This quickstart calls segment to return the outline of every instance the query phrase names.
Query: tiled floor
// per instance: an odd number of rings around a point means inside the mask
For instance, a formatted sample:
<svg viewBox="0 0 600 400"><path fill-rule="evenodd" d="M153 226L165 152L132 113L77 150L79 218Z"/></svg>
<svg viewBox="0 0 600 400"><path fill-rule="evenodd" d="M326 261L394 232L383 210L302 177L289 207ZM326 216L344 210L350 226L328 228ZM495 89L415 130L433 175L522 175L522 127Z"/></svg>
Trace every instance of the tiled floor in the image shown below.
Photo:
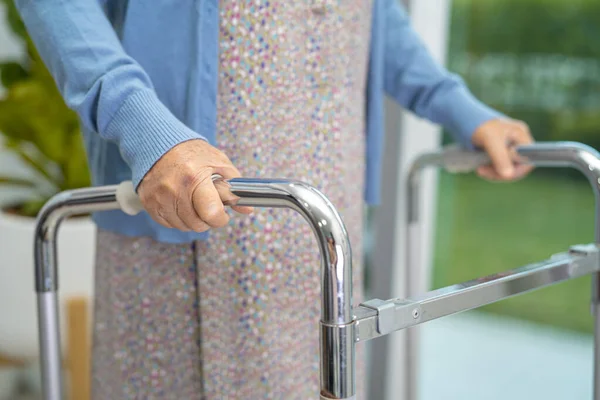
<svg viewBox="0 0 600 400"><path fill-rule="evenodd" d="M420 379L421 395L419 400L584 400L592 398L593 337L547 328L509 319L502 319L477 313L466 313L430 322L423 327L422 357L423 361Z"/></svg>

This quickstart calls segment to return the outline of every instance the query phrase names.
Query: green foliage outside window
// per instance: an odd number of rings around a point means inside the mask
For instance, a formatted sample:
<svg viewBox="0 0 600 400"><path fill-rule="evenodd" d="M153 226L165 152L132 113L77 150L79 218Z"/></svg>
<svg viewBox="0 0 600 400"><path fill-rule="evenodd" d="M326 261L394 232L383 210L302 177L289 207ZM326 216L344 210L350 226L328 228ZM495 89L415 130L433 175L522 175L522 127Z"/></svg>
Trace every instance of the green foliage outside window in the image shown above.
<svg viewBox="0 0 600 400"><path fill-rule="evenodd" d="M600 36L600 0L453 0L448 62L449 68L461 75L478 98L512 117L527 121L537 141L576 141L585 143L600 150L600 48L596 39ZM579 172L570 170L540 169L523 181L509 184L493 184L472 176L440 175L434 282L435 287L450 285L545 259L558 252L566 251L571 244L593 242L594 200L590 187ZM589 309L591 279L586 277L487 306L486 311L588 333L594 329Z"/></svg>

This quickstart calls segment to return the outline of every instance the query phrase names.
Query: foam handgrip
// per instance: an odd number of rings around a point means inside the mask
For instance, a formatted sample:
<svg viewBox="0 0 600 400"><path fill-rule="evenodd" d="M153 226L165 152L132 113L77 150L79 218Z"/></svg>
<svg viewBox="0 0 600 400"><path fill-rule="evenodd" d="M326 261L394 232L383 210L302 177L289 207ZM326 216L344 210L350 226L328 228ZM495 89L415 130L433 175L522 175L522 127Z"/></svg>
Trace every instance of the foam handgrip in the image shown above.
<svg viewBox="0 0 600 400"><path fill-rule="evenodd" d="M483 165L488 165L492 162L486 152L466 150L458 146L449 146L444 149L441 155L441 166L449 172L452 173L467 173L475 171L479 167Z"/></svg>
<svg viewBox="0 0 600 400"><path fill-rule="evenodd" d="M131 181L124 181L118 185L116 192L116 199L119 205L120 209L124 212L129 215L135 215L139 213L144 209L139 197L135 191L134 187Z"/></svg>

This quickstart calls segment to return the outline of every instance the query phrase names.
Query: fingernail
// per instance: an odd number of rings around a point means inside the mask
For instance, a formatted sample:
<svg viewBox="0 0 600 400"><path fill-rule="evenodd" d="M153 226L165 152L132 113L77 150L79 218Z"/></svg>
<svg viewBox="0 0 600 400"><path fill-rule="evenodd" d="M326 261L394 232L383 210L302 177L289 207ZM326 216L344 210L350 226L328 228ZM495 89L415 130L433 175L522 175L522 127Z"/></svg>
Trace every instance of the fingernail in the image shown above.
<svg viewBox="0 0 600 400"><path fill-rule="evenodd" d="M500 171L500 172L503 177L508 178L512 177L513 175L513 169L511 168L505 168Z"/></svg>

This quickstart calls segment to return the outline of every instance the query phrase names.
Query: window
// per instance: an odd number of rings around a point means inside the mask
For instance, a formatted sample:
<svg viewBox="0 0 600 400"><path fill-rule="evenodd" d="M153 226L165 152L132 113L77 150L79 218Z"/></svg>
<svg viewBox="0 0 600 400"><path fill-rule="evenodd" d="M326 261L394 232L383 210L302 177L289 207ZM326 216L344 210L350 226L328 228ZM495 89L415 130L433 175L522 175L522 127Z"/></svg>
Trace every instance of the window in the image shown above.
<svg viewBox="0 0 600 400"><path fill-rule="evenodd" d="M600 149L600 48L596 40L600 35L600 2L595 0L453 0L447 67L463 76L477 97L510 116L527 121L537 141L579 141ZM458 176L440 173L434 272L434 287L441 287L542 260L575 244L593 242L594 198L588 183L578 171L540 168L522 182L506 184L489 183L471 175ZM587 333L593 331L593 320L589 311L591 279L586 277L487 306L481 310Z"/></svg>

